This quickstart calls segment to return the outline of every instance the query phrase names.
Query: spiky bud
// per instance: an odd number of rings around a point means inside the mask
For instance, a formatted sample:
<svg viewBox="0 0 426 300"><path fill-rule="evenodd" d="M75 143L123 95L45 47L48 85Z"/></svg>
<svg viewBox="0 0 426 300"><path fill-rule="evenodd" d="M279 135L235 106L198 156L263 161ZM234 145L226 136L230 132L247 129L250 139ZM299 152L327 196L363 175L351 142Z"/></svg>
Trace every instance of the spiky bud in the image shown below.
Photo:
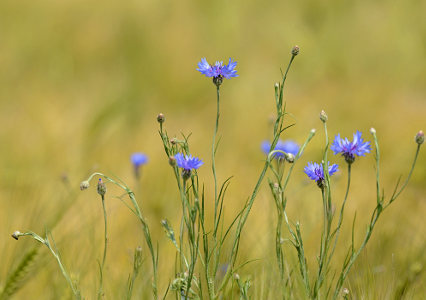
<svg viewBox="0 0 426 300"><path fill-rule="evenodd" d="M416 134L415 139L416 143L420 145L424 143L424 134L422 130L421 130Z"/></svg>
<svg viewBox="0 0 426 300"><path fill-rule="evenodd" d="M299 46L295 45L292 49L292 50L291 52L293 56L297 56L298 55L300 50Z"/></svg>
<svg viewBox="0 0 426 300"><path fill-rule="evenodd" d="M328 119L328 117L325 111L323 109L320 114L320 119L324 124Z"/></svg>
<svg viewBox="0 0 426 300"><path fill-rule="evenodd" d="M82 181L80 185L80 190L82 190L82 191L89 188L90 184L89 181Z"/></svg>
<svg viewBox="0 0 426 300"><path fill-rule="evenodd" d="M160 113L159 115L158 113L157 119L158 123L162 124L163 123L165 122L165 118L164 114Z"/></svg>
<svg viewBox="0 0 426 300"><path fill-rule="evenodd" d="M98 194L102 196L103 197L106 193L106 189L107 191L105 183L103 182L101 178L100 177L98 182L97 189Z"/></svg>
<svg viewBox="0 0 426 300"><path fill-rule="evenodd" d="M169 158L169 163L172 167L176 166L176 158L172 156L170 157Z"/></svg>

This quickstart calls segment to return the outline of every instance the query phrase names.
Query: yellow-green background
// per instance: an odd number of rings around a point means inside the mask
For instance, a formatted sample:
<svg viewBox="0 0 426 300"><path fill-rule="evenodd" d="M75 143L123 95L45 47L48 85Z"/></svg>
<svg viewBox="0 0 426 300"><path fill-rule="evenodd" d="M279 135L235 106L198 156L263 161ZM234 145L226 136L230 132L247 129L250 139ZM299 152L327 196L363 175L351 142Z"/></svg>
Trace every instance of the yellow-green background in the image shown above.
<svg viewBox="0 0 426 300"><path fill-rule="evenodd" d="M36 245L34 240L13 241L9 234L15 230L31 230L42 234L46 227L51 228L66 265L80 282L83 294L89 299L94 297L97 287L97 260L102 256L103 230L101 202L93 187L82 194L78 184L94 170L119 177L134 188L160 250L160 291L164 291L174 274L174 250L161 229L160 220L167 217L176 229L179 221L180 201L157 131L156 115L162 111L166 116L165 126L171 136L191 133L191 151L206 162L199 173L211 203L210 145L215 115L215 86L195 70L197 62L204 56L211 63L231 57L237 61L238 78L224 81L222 89L220 134L222 138L216 161L220 181L234 175L225 204L226 222L230 220L251 192L264 161L259 142L271 137L269 120L274 108L273 84L280 79L280 68L286 68L292 45L299 44L301 51L290 72L286 87L287 110L294 115L287 120L297 124L282 136L302 143L312 128L317 128L317 135L296 167L288 192L288 210L291 219L302 223L309 263L314 265L321 224L320 192L302 173L304 162L320 159L324 139L318 115L322 108L328 112L330 135L350 136L359 129L369 141L369 127L376 127L382 151L382 182L388 197L399 176L407 174L415 149L414 136L419 129L425 129L426 97L426 2L421 0L357 1L252 1L246 0L224 1L156 1L152 0L110 1L22 1L2 0L0 6L0 285L25 251ZM423 151L409 187L379 221L371 242L353 269L347 285L355 297L367 299L388 299L405 279L413 275L412 269L426 268L424 216L426 212L425 155ZM122 299L135 247L143 244L146 259L134 294L149 296L151 267L141 231L136 220L117 198L122 193L108 185L107 203L110 231L105 280L107 299ZM243 235L239 261L259 259L240 271L242 278L252 278L251 296L260 299L275 289L274 238L275 215L273 203L265 184L256 200ZM374 159L372 154L355 162L345 230L357 210L356 238L360 239L375 202ZM69 297L69 291L54 260L42 249L28 281L14 299L57 299ZM141 185L134 183L129 157L135 151L145 152L151 161L144 167ZM334 177L336 203L342 200L346 175L343 159L333 156L332 161L341 164L341 172ZM423 270L410 287L409 296L420 299L426 292L421 283L425 276ZM341 261L346 248L341 248L335 257ZM346 247L350 236L342 235L342 246Z"/></svg>

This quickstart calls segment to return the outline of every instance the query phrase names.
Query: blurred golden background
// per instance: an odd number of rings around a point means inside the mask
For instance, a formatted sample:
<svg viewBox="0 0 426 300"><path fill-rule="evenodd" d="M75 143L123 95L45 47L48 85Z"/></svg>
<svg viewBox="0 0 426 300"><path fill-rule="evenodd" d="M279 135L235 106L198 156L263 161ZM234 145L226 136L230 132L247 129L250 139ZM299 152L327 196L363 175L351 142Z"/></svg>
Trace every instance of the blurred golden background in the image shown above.
<svg viewBox="0 0 426 300"><path fill-rule="evenodd" d="M219 133L222 137L216 160L219 181L234 175L225 205L225 217L228 223L252 191L265 158L260 149L260 142L271 137L270 115L274 112L274 83L280 80L280 69L287 66L292 45L301 47L286 83L287 110L293 114L287 121L297 123L282 136L302 143L313 127L318 133L295 168L288 192L289 218L301 221L309 262L313 264L318 250L321 219L321 199L317 187L308 181L302 171L306 161L320 161L324 138L318 115L323 108L329 116L328 126L331 138L338 133L349 137L359 129L370 142L369 127L376 128L382 151L381 176L386 195L390 196L399 175L406 176L415 150L414 135L421 129L425 130L426 98L426 1L420 1L274 1L155 1L151 0L107 1L22 1L2 0L0 4L0 138L2 146L0 152L0 286L25 252L36 245L32 239L14 241L9 235L15 230L32 230L40 234L50 227L67 267L79 281L84 295L89 299L97 293L97 262L103 250L103 226L101 202L94 187L83 193L79 189L79 183L94 171L117 176L134 189L160 251L160 294L174 275L174 250L160 226L160 219L168 218L176 229L179 223L180 203L172 174L158 134L157 113L162 112L166 117L165 127L170 136L193 133L190 139L192 152L206 162L199 173L211 201L210 149L215 117L215 86L195 69L203 56L211 63L231 57L236 60L239 77L225 81L221 88L221 117ZM351 272L347 285L356 299L388 299L407 278L413 278L407 296L419 300L426 294L425 275L426 152L422 150L412 180L407 189L382 217L366 250ZM149 299L151 268L142 233L136 219L116 197L122 193L108 185L107 202L110 231L105 283L107 300L124 298L127 276L131 272L134 247L143 245L145 257L142 274L135 288L135 295ZM240 271L242 276L253 278L252 296L262 300L266 279L276 273L274 242L275 213L272 200L264 183L243 233L240 260L259 259ZM348 232L353 215L357 211L357 238L361 238L375 202L374 158L371 154L355 162L345 225ZM43 247L26 283L12 299L67 299L71 295L55 261ZM129 156L136 151L149 155L140 184L134 181ZM339 204L344 194L346 175L343 158L329 156L342 166L335 178L334 200ZM336 255L343 260L344 249Z"/></svg>

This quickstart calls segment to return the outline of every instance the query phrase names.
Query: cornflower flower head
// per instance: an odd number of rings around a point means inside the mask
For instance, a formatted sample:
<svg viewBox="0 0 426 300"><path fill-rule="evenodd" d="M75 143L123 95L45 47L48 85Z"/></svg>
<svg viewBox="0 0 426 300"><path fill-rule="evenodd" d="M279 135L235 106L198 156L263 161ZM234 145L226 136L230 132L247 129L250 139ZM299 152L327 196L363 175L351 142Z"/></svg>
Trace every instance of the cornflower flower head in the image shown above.
<svg viewBox="0 0 426 300"><path fill-rule="evenodd" d="M148 158L145 154L141 153L137 152L139 153L133 153L131 156L131 161L133 165L137 168L141 166L142 165L146 164L148 162Z"/></svg>
<svg viewBox="0 0 426 300"><path fill-rule="evenodd" d="M308 162L307 166L305 166L304 171L311 180L314 180L321 189L323 188L325 183L324 182L325 178L324 177L324 172L322 164ZM330 166L330 162L328 162L328 168L329 174L330 176L334 174L338 169L338 165L334 164Z"/></svg>
<svg viewBox="0 0 426 300"><path fill-rule="evenodd" d="M204 57L198 64L197 70L201 73L208 77L213 77L213 82L219 87L222 82L223 78L229 79L233 77L237 77L238 75L235 69L237 63L230 58L228 64L224 65L222 61L216 61L215 65L210 65Z"/></svg>
<svg viewBox="0 0 426 300"><path fill-rule="evenodd" d="M187 179L191 176L191 171L197 169L202 166L204 162L198 158L191 155L184 155L181 153L177 153L174 157L176 161L176 164L178 167L183 169L182 173L182 177L186 180Z"/></svg>
<svg viewBox="0 0 426 300"><path fill-rule="evenodd" d="M294 155L295 157L299 151L300 147L297 143L291 140L287 140L285 141L279 140L273 150L279 150L284 152L288 154L292 154L294 159ZM263 141L261 145L261 148L264 153L268 155L270 150L271 145L272 144L267 141ZM273 157L279 159L283 159L287 157L283 154L284 153L279 152L273 154Z"/></svg>
<svg viewBox="0 0 426 300"><path fill-rule="evenodd" d="M365 153L369 153L371 150L370 142L364 142L361 137L362 133L358 131L353 135L353 141L351 142L346 138L342 139L338 133L335 138L333 143L329 148L334 151L334 154L342 153L342 155L345 159L345 160L349 165L355 161L355 155L360 156L365 156Z"/></svg>
<svg viewBox="0 0 426 300"><path fill-rule="evenodd" d="M140 177L140 167L148 162L148 158L145 154L137 152L138 153L133 153L130 158L134 168L135 177L138 178Z"/></svg>

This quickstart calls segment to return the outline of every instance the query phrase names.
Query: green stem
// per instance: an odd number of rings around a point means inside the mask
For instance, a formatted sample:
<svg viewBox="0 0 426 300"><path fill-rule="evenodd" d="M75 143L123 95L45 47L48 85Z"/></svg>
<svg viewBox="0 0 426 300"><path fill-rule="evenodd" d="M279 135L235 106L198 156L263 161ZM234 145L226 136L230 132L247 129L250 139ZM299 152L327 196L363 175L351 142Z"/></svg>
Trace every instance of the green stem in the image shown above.
<svg viewBox="0 0 426 300"><path fill-rule="evenodd" d="M332 250L331 251L328 260L328 262L330 262L335 250L338 239L339 238L340 230L343 220L343 215L345 206L348 196L350 187L351 177L351 163L348 163L348 178L346 191L343 203L340 212L338 224L335 230L332 235L332 237L335 233L335 238Z"/></svg>
<svg viewBox="0 0 426 300"><path fill-rule="evenodd" d="M102 263L100 269L100 287L98 293L98 298L99 300L102 296L103 292L103 272L105 264L107 251L107 244L108 240L107 235L107 216L105 204L105 200L104 195L101 195L102 204L104 217L104 226L105 230L104 235L104 249Z"/></svg>
<svg viewBox="0 0 426 300"><path fill-rule="evenodd" d="M217 184L216 169L215 164L216 142L216 138L218 130L220 113L220 87L221 86L217 85L217 110L215 128L212 140L212 169L214 180L214 203L215 207L214 212L214 224L216 224L217 213L218 205L217 188ZM214 237L216 237L216 231L214 231Z"/></svg>
<svg viewBox="0 0 426 300"><path fill-rule="evenodd" d="M17 239L21 236L30 236L32 237L46 246L51 252L54 257L55 257L63 275L71 288L74 295L76 299L81 299L81 296L79 291L75 288L70 276L62 263L59 253L55 252L56 251L52 248L48 239L47 232L46 234L46 238L44 239L40 236L35 233L30 231L31 232L29 232L14 234L13 238ZM53 237L51 235L53 243Z"/></svg>
<svg viewBox="0 0 426 300"><path fill-rule="evenodd" d="M87 180L89 183L94 176L100 176L123 189L128 195L134 207L131 211L135 214L141 223L145 239L148 246L150 252L153 269L154 276L152 285L154 297L155 300L159 299L158 298L157 286L158 278L157 270L158 260L158 256L155 255L155 252L153 247L149 229L148 225L145 220L143 216L140 208L137 202L134 194L132 190L123 184L114 180L108 176L98 172L94 172Z"/></svg>

